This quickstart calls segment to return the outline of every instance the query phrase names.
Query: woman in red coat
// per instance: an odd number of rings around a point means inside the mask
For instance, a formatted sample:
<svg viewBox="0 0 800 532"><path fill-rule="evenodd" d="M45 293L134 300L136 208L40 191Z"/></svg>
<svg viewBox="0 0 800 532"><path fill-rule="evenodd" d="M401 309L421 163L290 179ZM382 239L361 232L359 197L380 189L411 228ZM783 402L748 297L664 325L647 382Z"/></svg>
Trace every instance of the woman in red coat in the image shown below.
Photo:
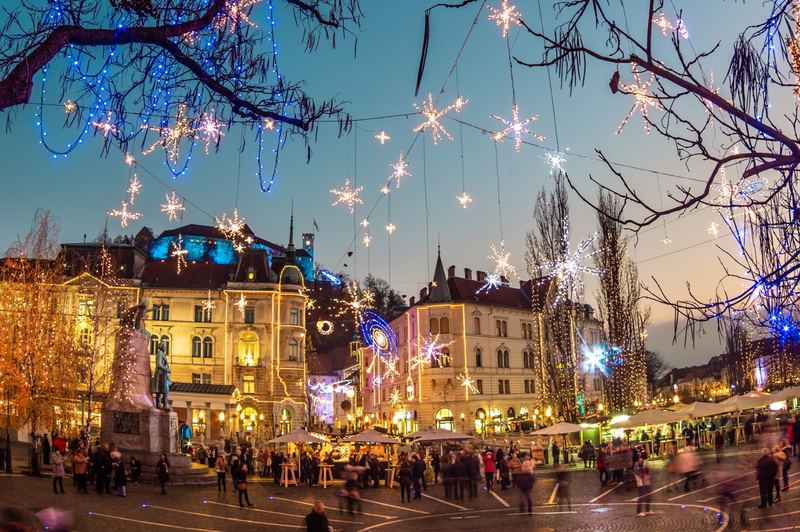
<svg viewBox="0 0 800 532"><path fill-rule="evenodd" d="M489 449L483 456L486 485L487 490L493 490L493 478L495 471L495 458L493 454Z"/></svg>

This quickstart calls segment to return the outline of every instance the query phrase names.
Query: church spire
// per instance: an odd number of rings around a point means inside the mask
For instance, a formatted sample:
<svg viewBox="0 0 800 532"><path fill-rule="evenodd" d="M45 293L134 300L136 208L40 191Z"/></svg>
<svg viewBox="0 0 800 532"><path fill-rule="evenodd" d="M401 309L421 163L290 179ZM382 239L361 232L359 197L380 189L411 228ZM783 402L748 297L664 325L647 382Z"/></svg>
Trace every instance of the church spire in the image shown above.
<svg viewBox="0 0 800 532"><path fill-rule="evenodd" d="M441 253L440 246L438 246L438 255L434 273L433 282L430 291L430 297L429 302L436 303L451 302L452 298L447 281L447 277L444 270L441 258Z"/></svg>
<svg viewBox="0 0 800 532"><path fill-rule="evenodd" d="M290 220L290 228L289 241L286 252L286 264L296 265L295 259L296 249L293 242L293 199L292 201L291 213Z"/></svg>

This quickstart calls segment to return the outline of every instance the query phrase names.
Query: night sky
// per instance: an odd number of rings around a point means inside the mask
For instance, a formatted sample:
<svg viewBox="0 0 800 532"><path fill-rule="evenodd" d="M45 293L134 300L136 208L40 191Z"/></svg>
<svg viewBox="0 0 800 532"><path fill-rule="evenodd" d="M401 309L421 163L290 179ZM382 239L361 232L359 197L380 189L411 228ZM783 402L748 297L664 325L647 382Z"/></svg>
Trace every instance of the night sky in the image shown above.
<svg viewBox="0 0 800 532"><path fill-rule="evenodd" d="M252 131L245 131L246 150L240 154L241 124L226 132L218 154L206 155L198 144L186 175L173 181L160 149L143 156L140 145L131 150L141 166L138 175L143 187L134 208L144 216L122 230L116 218L108 218L110 234L134 234L144 225L158 232L176 226L159 210L169 189L151 177L153 173L203 210L187 204L182 223L213 224L212 215L231 214L238 198L239 212L258 236L286 245L291 201L294 205L296 233L310 231L316 218L316 259L328 268L363 278L368 272L389 280L406 296L416 295L432 276L439 241L445 266L491 271L490 244L500 245L501 235L518 271L525 277L524 248L536 194L542 187L551 188L550 167L541 157L557 147L555 123L560 149L569 149L564 168L583 193L593 199L597 193L588 176L611 185L614 178L594 152L600 148L610 160L635 167L623 169L641 194L658 204L670 205L665 192L676 185L700 186L677 176L704 178L709 166L698 161L685 167L669 142L655 134L647 136L639 112L633 114L621 135L614 134L633 104L633 96L612 95L607 85L614 67L590 62L586 83L569 94L552 69L555 122L546 69L513 68L520 119L540 115L526 127L547 139L541 142L528 135L518 154L510 139L496 146L488 134L445 118L441 122L455 140L442 139L435 146L429 133L416 139L412 130L423 121L412 105L438 95L478 11L479 2L458 10L440 9L433 11L428 61L419 96L413 94L422 41L424 12L433 2L362 0L364 18L354 58L354 38L337 39L336 49L323 42L315 53L305 53L289 9L276 1L276 36L282 74L292 80L307 80L306 92L319 99L339 98L354 118L409 115L360 121L351 133L338 139L336 123L319 124L308 165L302 138L288 140L271 194L261 193L255 174L256 152ZM26 233L36 208L50 210L60 221L62 243L95 238L107 223L107 212L120 206L130 174L120 152L101 155L102 136L91 137L68 158L53 159L39 144L34 105L14 110L12 127L2 133L0 145L0 249ZM640 279L652 287L654 276L672 298L685 298L687 280L699 296L710 297L722 273L717 245L731 247L732 239L723 232L716 241L706 230L719 215L706 208L641 231L630 252L639 265ZM470 101L460 112L447 115L494 132L502 125L489 115L511 118L512 96L506 42L484 8L437 107L453 104L459 94ZM703 63L705 72L715 71L715 86L723 85L734 37L765 12L759 3L674 1L689 26L691 44L698 53L721 41L720 51ZM661 351L676 366L702 363L721 350L713 323L694 350L672 342L672 310L654 306L647 347ZM572 247L595 231L595 214L573 193L571 197ZM409 176L391 194L391 220L397 229L388 241L389 201L379 193L402 149L407 155ZM513 25L508 35L513 55L530 62L540 57L541 46L523 30ZM328 190L343 188L346 179L364 188L354 216L343 205L331 206L336 197ZM629 2L627 17L632 32L643 39L646 2ZM51 141L62 137L63 109L49 106L43 115ZM538 2L517 0L517 8L527 23L539 28ZM368 251L352 231L368 214L372 241ZM674 60L667 37L654 27L659 52L666 61ZM464 210L455 198L462 193L462 142L465 189L474 201ZM543 0L544 26L548 32L554 25L553 12ZM264 4L257 5L250 19L264 24ZM594 282L587 278L587 302L594 304ZM382 145L373 137L383 129L392 138ZM700 118L705 109L700 102L686 111ZM634 83L630 70L620 68L622 82ZM676 12L669 1L664 13L674 21ZM59 103L54 83L47 103ZM602 42L602 33L595 33L588 42ZM727 177L742 174L733 167ZM345 258L355 248L355 258Z"/></svg>

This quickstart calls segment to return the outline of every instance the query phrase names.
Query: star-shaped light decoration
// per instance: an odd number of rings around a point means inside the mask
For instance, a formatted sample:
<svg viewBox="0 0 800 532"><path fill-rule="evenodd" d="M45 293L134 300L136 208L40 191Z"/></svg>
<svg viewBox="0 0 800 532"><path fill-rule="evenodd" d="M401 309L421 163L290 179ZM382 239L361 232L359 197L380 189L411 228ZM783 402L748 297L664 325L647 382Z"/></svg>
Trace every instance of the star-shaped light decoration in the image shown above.
<svg viewBox="0 0 800 532"><path fill-rule="evenodd" d="M175 190L173 190L171 195L165 194L167 204L161 204L161 212L166 212L168 216L168 221L170 222L179 220L179 213L186 210L185 209L184 205L180 203Z"/></svg>
<svg viewBox="0 0 800 532"><path fill-rule="evenodd" d="M251 244L254 239L250 236L245 237L242 231L245 224L245 219L238 216L238 208L235 208L233 218L228 218L224 212L221 219L215 217L216 228L222 232L228 240L230 240L234 249L241 254L244 250L247 244Z"/></svg>
<svg viewBox="0 0 800 532"><path fill-rule="evenodd" d="M108 215L118 217L120 217L120 221L121 227L126 227L128 224L128 220L136 220L142 216L142 213L132 212L128 212L128 207L129 203L126 201L121 204L121 210L115 210L108 212Z"/></svg>
<svg viewBox="0 0 800 532"><path fill-rule="evenodd" d="M721 226L717 222L712 220L708 229L707 228L707 232L717 238L719 234L719 230Z"/></svg>
<svg viewBox="0 0 800 532"><path fill-rule="evenodd" d="M655 74L651 74L650 78L643 86L641 82L639 72L633 64L633 73L636 81L636 85L627 85L623 83L619 83L620 86L636 97L634 104L630 111L618 128L615 134L620 134L630 117L636 112L637 108L640 108L644 121L644 126L648 136L650 133L650 125L648 121L648 107L652 107L663 110L664 108L660 102L654 97L648 94L649 87L655 79Z"/></svg>
<svg viewBox="0 0 800 532"><path fill-rule="evenodd" d="M147 149L142 153L145 155L152 153L160 145L167 152L169 160L177 166L180 155L180 141L184 138L194 141L197 131L195 121L185 115L187 104L180 104L175 118L175 123L173 127L165 126L158 126L142 125L140 129L157 131L161 138L155 142Z"/></svg>
<svg viewBox="0 0 800 532"><path fill-rule="evenodd" d="M519 18L522 14L514 11L516 5L508 5L507 0L503 0L499 10L491 6L487 6L488 9L494 13L488 16L488 20L495 20L497 26L503 26L503 38L506 38L508 33L509 27L511 23L516 23L517 25L521 25Z"/></svg>
<svg viewBox="0 0 800 532"><path fill-rule="evenodd" d="M456 100L453 105L453 108L457 111L455 112L460 113L462 107L468 103L469 101L468 99L464 99L462 96L458 96Z"/></svg>
<svg viewBox="0 0 800 532"><path fill-rule="evenodd" d="M392 223L390 222L389 224L385 226L385 228L388 232L390 235L396 230L396 226Z"/></svg>
<svg viewBox="0 0 800 532"><path fill-rule="evenodd" d="M477 393L478 391L475 385L475 381L471 379L468 372L465 374L460 374L457 378L460 382L460 386L465 387L465 391L467 395L471 392L472 393Z"/></svg>
<svg viewBox="0 0 800 532"><path fill-rule="evenodd" d="M365 247L369 248L370 243L372 239L368 233L366 231L365 234L362 240L362 242L365 246Z"/></svg>
<svg viewBox="0 0 800 532"><path fill-rule="evenodd" d="M379 134L374 137L379 140L381 145L384 145L386 141L391 139L391 137L387 135L386 134L384 130L381 130Z"/></svg>
<svg viewBox="0 0 800 532"><path fill-rule="evenodd" d="M370 224L368 218L366 218L360 222L360 225L364 228L368 227Z"/></svg>
<svg viewBox="0 0 800 532"><path fill-rule="evenodd" d="M399 389L395 389L390 396L389 399L393 408L403 403L402 396Z"/></svg>
<svg viewBox="0 0 800 532"><path fill-rule="evenodd" d="M563 170L562 163L566 162L565 152L549 152L542 156L541 157L546 160L544 161L551 166L550 172L551 176L555 171L562 172Z"/></svg>
<svg viewBox="0 0 800 532"><path fill-rule="evenodd" d="M496 262L495 272L504 277L510 277L509 274L510 273L519 278L519 276L516 270L509 262L510 252L506 252L504 246L504 240L501 240L500 245L500 251L497 250L494 245L490 245L493 254L487 257Z"/></svg>
<svg viewBox="0 0 800 532"><path fill-rule="evenodd" d="M384 185L381 189L381 193L384 195L386 195L390 194L391 190L387 185Z"/></svg>
<svg viewBox="0 0 800 532"><path fill-rule="evenodd" d="M132 166L135 162L135 160L131 153L126 153L124 160L127 165Z"/></svg>
<svg viewBox="0 0 800 532"><path fill-rule="evenodd" d="M212 299L211 289L208 290L207 300L204 300L202 303L203 310L206 312L209 319L216 303Z"/></svg>
<svg viewBox="0 0 800 532"><path fill-rule="evenodd" d="M66 100L68 101L64 102L65 113L69 115L70 114L77 110L77 104L70 100Z"/></svg>
<svg viewBox="0 0 800 532"><path fill-rule="evenodd" d="M363 294L359 294L358 282L354 281L346 285L346 291L349 299L335 299L335 301L343 305L340 311L333 317L340 317L348 313L352 313L355 318L359 320L362 313L373 306L374 300L374 294L369 291L364 291Z"/></svg>
<svg viewBox="0 0 800 532"><path fill-rule="evenodd" d="M452 109L456 108L455 104L447 107L441 111L436 111L434 103L432 99L432 94L430 94L427 102L423 101L421 107L414 103L414 107L423 114L426 120L412 131L416 132L414 133L430 129L435 146L443 138L442 134L452 141L453 137L450 135L439 121L439 119ZM467 102L459 97L460 103L458 111Z"/></svg>
<svg viewBox="0 0 800 532"><path fill-rule="evenodd" d="M407 377L406 386L406 396L408 400L413 400L415 396L415 387L413 381L410 376Z"/></svg>
<svg viewBox="0 0 800 532"><path fill-rule="evenodd" d="M467 192L462 190L462 195L456 197L460 205L465 209L467 208L468 204L473 202L473 199L466 193Z"/></svg>
<svg viewBox="0 0 800 532"><path fill-rule="evenodd" d="M491 117L504 123L507 127L506 129L495 134L495 140L499 140L496 135L501 135L500 139L508 135L512 135L515 141L515 147L517 152L519 152L523 134L527 133L542 141L546 140L543 136L533 133L525 127L530 122L538 119L538 115L529 118L523 122L520 122L518 106L514 105L512 109L512 120L510 121L496 115L491 115Z"/></svg>
<svg viewBox="0 0 800 532"><path fill-rule="evenodd" d="M680 36L685 39L689 39L689 34L687 26L684 19L677 19L676 29Z"/></svg>
<svg viewBox="0 0 800 532"><path fill-rule="evenodd" d="M254 27L259 27L249 19L249 13L253 6L262 0L229 0L226 4L225 10L217 16L215 23L217 29L223 29L229 20L230 21L229 32L234 33L242 21Z"/></svg>
<svg viewBox="0 0 800 532"><path fill-rule="evenodd" d="M270 130L274 130L275 128L275 120L269 118L265 118L264 121L264 128Z"/></svg>
<svg viewBox="0 0 800 532"><path fill-rule="evenodd" d="M92 123L97 130L102 130L104 139L107 139L108 135L111 134L117 133L117 128L115 124L111 122L112 113L113 112L109 111L105 122L97 122L93 121Z"/></svg>
<svg viewBox="0 0 800 532"><path fill-rule="evenodd" d="M133 177L129 182L129 186L127 191L130 195L130 204L133 205L134 203L135 195L140 193L142 186L141 182L138 180L138 176L135 171Z"/></svg>
<svg viewBox="0 0 800 532"><path fill-rule="evenodd" d="M488 292L492 289L498 288L504 284L502 281L501 275L495 271L487 274L484 279L484 285L478 289L478 293L484 292Z"/></svg>
<svg viewBox="0 0 800 532"><path fill-rule="evenodd" d="M186 257L189 251L183 247L183 242L181 233L179 234L178 241L177 245L174 240L171 243L172 250L170 254L173 257L177 259L177 273L180 274L182 270L187 264Z"/></svg>
<svg viewBox="0 0 800 532"><path fill-rule="evenodd" d="M240 298L234 304L239 311L243 318L245 314L245 310L248 302L243 292L240 292Z"/></svg>
<svg viewBox="0 0 800 532"><path fill-rule="evenodd" d="M414 369L425 364L432 365L436 362L442 362L444 355L443 349L454 342L439 343L439 334L429 334L426 339L417 342L417 355L410 361L412 369Z"/></svg>
<svg viewBox="0 0 800 532"><path fill-rule="evenodd" d="M396 188L400 188L401 178L405 176L411 177L413 175L406 171L406 169L409 165L404 161L404 156L402 149L397 164L390 164L389 166L393 169L393 173L389 178L389 180L396 179Z"/></svg>
<svg viewBox="0 0 800 532"><path fill-rule="evenodd" d="M205 153L209 155L209 149L212 142L218 149L220 140L225 134L219 127L219 125L215 117L215 108L209 113L204 112L201 117L199 127L196 129L205 136L202 140L205 142Z"/></svg>
<svg viewBox="0 0 800 532"><path fill-rule="evenodd" d="M341 203L348 206L351 214L354 214L354 204L363 204L363 202L357 195L363 190L363 186L354 189L350 187L350 182L348 177L345 186L341 189L331 189L330 192L338 196L337 200L331 204L334 206Z"/></svg>
<svg viewBox="0 0 800 532"><path fill-rule="evenodd" d="M669 247L669 246L672 241L667 237L666 237L660 241L666 246L664 247Z"/></svg>
<svg viewBox="0 0 800 532"><path fill-rule="evenodd" d="M583 291L582 274L600 275L603 270L581 264L601 251L599 250L584 254L597 237L597 233L583 240L574 252L570 254L569 235L569 222L566 216L563 221L563 233L561 247L564 255L552 260L545 260L540 265L533 268L533 272L541 272L546 278L557 281L557 295L554 301L554 305L563 300L569 300L573 293L579 293Z"/></svg>
<svg viewBox="0 0 800 532"><path fill-rule="evenodd" d="M660 12L658 19L653 19L651 22L660 27L664 36L667 36L669 30L675 29L674 27L669 19L665 15L663 12Z"/></svg>

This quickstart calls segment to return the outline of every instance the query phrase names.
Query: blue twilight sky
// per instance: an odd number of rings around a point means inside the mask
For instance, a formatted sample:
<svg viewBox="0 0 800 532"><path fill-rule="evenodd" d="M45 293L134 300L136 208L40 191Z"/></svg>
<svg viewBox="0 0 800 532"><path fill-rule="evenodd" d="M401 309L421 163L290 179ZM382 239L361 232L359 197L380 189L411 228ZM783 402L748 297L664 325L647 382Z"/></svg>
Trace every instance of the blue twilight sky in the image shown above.
<svg viewBox="0 0 800 532"><path fill-rule="evenodd" d="M412 144L420 115L360 122L351 134L338 138L336 124L321 124L307 165L302 140L288 140L271 195L259 191L252 133L246 132L247 147L239 156L240 125L227 132L219 153L206 156L198 145L186 175L170 183L178 192L213 216L233 212L239 175L239 213L260 237L286 244L290 204L294 200L296 232L312 231L312 219L317 221L316 259L328 267L362 278L369 272L389 280L407 296L415 295L431 276L439 240L445 266L491 271L490 244L500 245L501 231L512 262L524 278L525 233L532 227L532 208L538 190L552 185L544 149L524 144L518 154L510 140L497 145L497 166L494 141L480 131L443 118L442 123L456 140L443 140L434 145L429 134ZM282 74L292 80L306 79L308 94L320 99L338 97L355 118L413 113L430 92L437 96L475 18L480 2L455 10L439 8L433 12L428 62L418 98L413 95L422 38L424 11L433 1L361 0L365 16L355 59L352 39L338 40L336 50L324 43L312 54L304 53L290 10L276 1L276 37ZM130 172L119 153L101 157L101 137L93 137L67 158L53 159L38 143L34 104L16 111L12 128L0 135L0 249L27 231L36 208L48 209L60 219L62 242L96 237L107 220L106 212L121 205ZM570 94L552 73L559 145L570 150L565 170L590 198L596 195L588 176L613 184L609 171L598 161L594 149L602 149L610 160L653 171L625 170L639 192L657 204L668 188L692 183L666 174L703 177L707 166L694 162L688 169L677 160L672 145L655 135L646 136L640 114L634 114L620 136L614 133L634 103L632 96L612 95L607 85L614 68L589 62L587 84ZM639 264L641 280L651 285L654 276L672 298L685 298L687 280L699 296L710 296L721 274L715 245L730 246L732 238L722 236L714 243L705 229L717 215L706 209L642 232L631 254ZM459 93L470 101L459 114L449 114L490 131L501 127L491 114L510 118L512 102L506 42L484 8L440 100L439 108L453 103ZM706 50L721 40L721 49L704 63L706 74L715 69L715 86L723 83L733 37L765 12L760 4L714 0L673 2L684 11L694 50ZM122 230L117 219L108 220L111 234L137 232L143 224L158 232L174 226L159 210L167 189L146 173L145 169L167 182L171 180L161 149L145 156L135 149L143 189L134 206L144 216ZM521 118L540 115L528 128L547 140L527 139L549 150L557 147L546 70L514 66L516 93ZM654 306L648 346L659 350L676 366L701 363L721 350L713 324L694 349L672 344L672 311ZM384 227L389 221L389 204L379 193L402 149L412 172L391 195L391 221L397 228L390 240ZM595 214L572 193L572 246L594 232ZM514 25L508 34L514 55L533 62L540 56L540 45ZM347 178L365 188L354 216L343 205L331 206L335 196L328 190L342 188ZM354 258L342 258L352 248L354 225L369 215L372 241L368 251L357 236ZM627 16L632 31L643 39L646 2L629 2ZM51 138L62 139L63 109L47 108L43 118ZM531 26L540 25L536 1L517 0L517 9ZM188 204L182 223L214 223L207 215ZM455 198L462 193L462 140L465 189L475 201L463 210ZM654 27L658 48L667 61L673 60L667 39ZM555 25L550 1L542 0L545 29ZM265 25L264 4L257 5L250 19ZM594 283L587 278L587 301L594 304ZM373 137L382 129L392 138L382 145ZM633 83L632 74L622 67L622 82ZM671 1L664 12L673 21L677 19ZM691 112L700 117L704 108L698 102ZM613 1L616 20L625 16ZM500 0L489 0L487 4L499 7Z"/></svg>

